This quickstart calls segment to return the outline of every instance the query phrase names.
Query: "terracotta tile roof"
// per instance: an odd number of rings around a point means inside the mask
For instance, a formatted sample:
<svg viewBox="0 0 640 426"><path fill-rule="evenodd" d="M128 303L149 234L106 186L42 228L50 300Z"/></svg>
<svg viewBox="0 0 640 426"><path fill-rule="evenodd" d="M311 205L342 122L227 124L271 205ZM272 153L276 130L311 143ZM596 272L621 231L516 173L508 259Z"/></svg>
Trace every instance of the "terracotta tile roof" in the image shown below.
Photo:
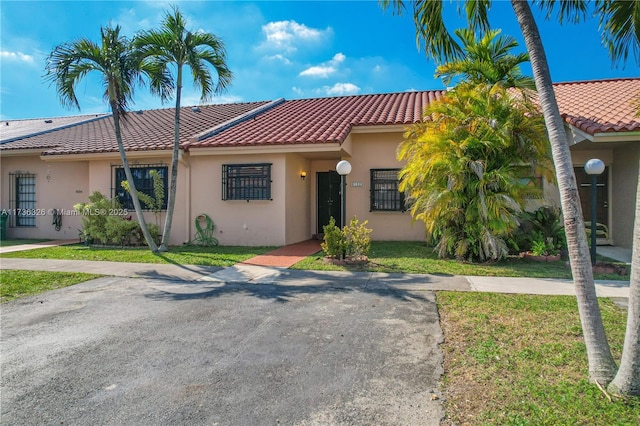
<svg viewBox="0 0 640 426"><path fill-rule="evenodd" d="M29 149L44 149L43 155L118 152L111 115L93 121L30 137L27 137L0 145L0 150ZM127 151L160 150L171 150L173 143L174 108L128 112L126 122L122 122L123 141ZM244 103L207 105L196 107L182 107L180 128L181 132L180 144L185 144L191 136L203 132L268 103L266 102L250 102Z"/></svg>
<svg viewBox="0 0 640 426"><path fill-rule="evenodd" d="M203 147L243 146L264 145L339 143L343 141L354 126L390 125L406 125L420 121L424 110L430 102L442 97L445 91L410 92L293 100L287 101L259 115L253 120L248 120L214 136L189 144L189 149Z"/></svg>
<svg viewBox="0 0 640 426"><path fill-rule="evenodd" d="M106 114L94 114L90 115L81 115L62 117L13 120L2 120L0 123L0 143L4 143L23 138L27 136L32 136L49 132L66 127L76 125L80 123L89 121L108 115Z"/></svg>
<svg viewBox="0 0 640 426"><path fill-rule="evenodd" d="M425 108L433 101L442 98L446 91L424 91L365 95L267 102L257 102L200 106L198 113L190 107L183 107L181 117L181 145L185 148L301 144L342 143L353 128L359 126L394 125L407 125L420 121ZM631 101L640 91L640 78L561 83L554 85L560 109L566 122L588 133L640 131L640 119L635 116ZM110 152L118 152L111 117L107 116L36 135L12 138L0 144L0 150L31 149L42 149L44 155ZM173 108L128 113L128 121L123 127L124 143L128 151L171 150L173 138Z"/></svg>
<svg viewBox="0 0 640 426"><path fill-rule="evenodd" d="M598 133L615 132L625 132L640 131L640 117L637 117L632 104L634 98L640 97L640 78L631 78L627 79L620 79L558 83L554 84L554 88L561 113L566 122L591 135Z"/></svg>

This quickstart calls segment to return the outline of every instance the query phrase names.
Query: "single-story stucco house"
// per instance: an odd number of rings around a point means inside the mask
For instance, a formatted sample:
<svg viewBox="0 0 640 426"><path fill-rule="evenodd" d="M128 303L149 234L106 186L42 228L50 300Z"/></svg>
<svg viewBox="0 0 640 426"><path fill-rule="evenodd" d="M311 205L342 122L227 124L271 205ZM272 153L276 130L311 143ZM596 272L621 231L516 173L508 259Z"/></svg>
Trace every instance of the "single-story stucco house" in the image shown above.
<svg viewBox="0 0 640 426"><path fill-rule="evenodd" d="M424 226L419 222L414 224L397 189L397 172L402 166L395 156L407 125L420 121L426 105L446 94L443 90L396 93L184 107L181 112L181 146L176 207L171 238L174 245L194 239L196 217L205 212L216 223L216 237L223 245L283 245L306 240L321 232L331 215L340 221L340 188L336 165L343 158L351 162L353 168L347 179L347 216L369 221L373 240L424 240ZM0 150L1 172L0 207L12 213L7 232L9 238L76 238L81 227L80 217L71 214L76 203L85 202L93 191L120 198L127 207L127 195L120 187L123 175L110 115L32 120L8 120L0 126ZM601 178L597 221L610 229L603 242L631 249L636 187L640 157L640 118L636 117L632 101L640 92L640 78L559 83L554 85L569 140L580 188L588 189L582 168L587 160L599 157L607 166ZM174 109L130 111L123 129L123 138L139 190L151 187L150 170L157 170L167 181L171 159ZM51 209L59 209L63 215L59 231L52 224ZM547 183L546 189L550 203L559 203L556 189ZM582 198L585 215L589 213L587 191ZM30 213L16 216L16 208ZM156 219L148 212L148 221Z"/></svg>

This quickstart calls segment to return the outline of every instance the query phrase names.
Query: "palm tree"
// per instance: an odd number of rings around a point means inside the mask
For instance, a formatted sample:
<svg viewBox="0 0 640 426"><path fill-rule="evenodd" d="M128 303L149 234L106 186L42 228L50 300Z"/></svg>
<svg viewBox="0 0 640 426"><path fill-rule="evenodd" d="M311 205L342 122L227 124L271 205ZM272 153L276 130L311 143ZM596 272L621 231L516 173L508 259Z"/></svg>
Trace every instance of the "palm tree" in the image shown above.
<svg viewBox="0 0 640 426"><path fill-rule="evenodd" d="M607 341L597 300L584 224L569 147L554 92L544 49L537 26L528 2L523 0L511 0L511 4L523 34L529 55L541 107L550 139L565 226L570 260L589 363L589 379L601 383L610 383L614 377L617 369ZM462 50L445 27L442 1L430 0L418 0L411 3L419 46L423 42L427 55L437 58L459 58ZM628 10L624 0L598 0L595 7L603 14L601 22L605 28L605 39L610 42L610 54L614 60L625 59L630 45L636 52L640 41L640 31L636 17L632 19L623 13L615 13L621 10ZM464 8L468 22L473 30L489 31L488 11L492 2L488 1L467 1ZM555 5L559 5L558 20L568 19L579 20L587 14L587 4L579 0L566 0L559 2L537 1L540 5L551 13ZM382 7L387 8L393 4L397 13L401 13L406 9L403 0L380 0ZM638 342L640 332L636 326L633 336L636 350L640 350ZM640 373L636 364L634 381L640 381ZM637 10L638 6L635 0L633 10ZM631 296L635 297L638 292L631 291Z"/></svg>
<svg viewBox="0 0 640 426"><path fill-rule="evenodd" d="M453 78L461 76L464 81L474 84L501 84L507 87L535 90L535 82L532 78L521 73L519 65L529 61L528 53L512 54L511 50L518 46L517 40L509 36L500 36L501 30L490 30L478 41L475 32L467 28L454 30L462 44L462 49L465 53L463 57L452 59L436 68L436 77L441 77L447 86Z"/></svg>
<svg viewBox="0 0 640 426"><path fill-rule="evenodd" d="M596 11L600 18L600 26L603 31L602 37L604 45L608 48L610 56L614 61L621 60L626 63L630 49L632 51L636 63L640 64L640 1L636 0L624 1L606 1L600 0L596 2Z"/></svg>
<svg viewBox="0 0 640 426"><path fill-rule="evenodd" d="M192 32L186 29L186 21L178 9L174 8L172 13L167 13L159 30L153 30L144 32L135 37L134 44L145 66L155 70L162 70L166 73L172 65L176 68L175 84L176 88L176 93L174 127L174 140L170 183L167 206L167 213L164 226L160 251L168 251L176 194L179 152L180 146L180 117L181 95L183 84L183 70L186 65L191 69L194 84L201 89L201 103L209 99L214 95L223 93L231 83L232 75L226 64L226 54L223 42L218 38L210 33L198 32ZM161 82L152 77L151 82L152 91L159 92ZM212 66L217 76L215 82L208 65Z"/></svg>
<svg viewBox="0 0 640 426"><path fill-rule="evenodd" d="M121 120L125 121L128 104L132 99L135 84L141 83L141 74L135 57L132 53L130 40L120 34L120 26L101 28L101 45L84 38L73 42L60 44L47 57L45 78L55 85L59 97L64 106L80 108L75 92L75 85L90 72L102 73L103 84L105 88L104 97L111 109L116 139L126 177L131 189L130 193L138 221L147 244L153 252L157 252L157 246L150 233L145 221L122 139ZM165 87L167 83L158 78L158 88Z"/></svg>
<svg viewBox="0 0 640 426"><path fill-rule="evenodd" d="M437 239L436 249L440 257L454 256L459 259L475 261L497 260L508 255L506 239L519 225L518 215L529 198L542 198L542 188L531 184L531 177L545 174L550 178L550 153L542 117L533 104L525 99L515 99L508 95L506 88L496 85L482 85L460 84L444 98L430 104L425 113L430 119L415 125L407 133L407 137L399 147L398 158L407 162L401 173L402 181L399 189L404 192L411 207L412 216L425 222L428 237Z"/></svg>

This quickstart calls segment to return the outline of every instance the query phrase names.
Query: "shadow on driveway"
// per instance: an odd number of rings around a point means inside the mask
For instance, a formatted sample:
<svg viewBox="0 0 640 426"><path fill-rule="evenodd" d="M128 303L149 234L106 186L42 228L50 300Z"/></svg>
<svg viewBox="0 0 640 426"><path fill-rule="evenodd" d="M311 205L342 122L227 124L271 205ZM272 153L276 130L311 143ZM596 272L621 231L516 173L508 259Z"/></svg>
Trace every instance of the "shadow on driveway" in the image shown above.
<svg viewBox="0 0 640 426"><path fill-rule="evenodd" d="M354 276L283 271L276 281L264 276L262 284L192 282L106 277L2 305L2 420L8 424L64 423L69 424L321 424L388 425L407 424L438 425L444 413L440 401L431 398L438 392L443 360L438 345L442 338L434 294L423 287L437 285L438 278L424 284L397 277L392 285L374 274ZM420 290L399 287L422 286Z"/></svg>

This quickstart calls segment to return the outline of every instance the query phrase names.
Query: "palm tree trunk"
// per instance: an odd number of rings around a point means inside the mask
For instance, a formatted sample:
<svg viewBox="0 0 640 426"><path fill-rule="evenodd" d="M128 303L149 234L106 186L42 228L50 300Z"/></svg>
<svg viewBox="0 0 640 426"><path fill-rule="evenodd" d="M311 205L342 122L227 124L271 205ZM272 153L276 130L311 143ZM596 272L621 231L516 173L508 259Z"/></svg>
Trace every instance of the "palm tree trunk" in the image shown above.
<svg viewBox="0 0 640 426"><path fill-rule="evenodd" d="M135 186L122 140L120 125L120 117L116 103L114 101L110 102L113 116L116 139L126 176L130 189L130 193L136 214L139 223L146 242L153 253L157 252L158 250L157 246L150 233L146 224Z"/></svg>
<svg viewBox="0 0 640 426"><path fill-rule="evenodd" d="M545 53L537 26L527 1L510 0L523 34L530 59L538 94L550 140L563 214L571 267L573 276L589 365L589 379L607 385L616 373L616 366L610 351L605 333L597 300L585 229L569 147L552 84Z"/></svg>
<svg viewBox="0 0 640 426"><path fill-rule="evenodd" d="M174 140L169 191L167 205L167 213L166 215L160 251L168 251L168 247L174 210L177 185L178 166L179 146L180 112L182 80L182 67L178 65L177 76L177 82L174 129Z"/></svg>
<svg viewBox="0 0 640 426"><path fill-rule="evenodd" d="M626 332L621 362L619 370L614 379L609 386L609 390L613 393L628 395L640 396L640 171L639 169L637 192L633 244L632 266Z"/></svg>

